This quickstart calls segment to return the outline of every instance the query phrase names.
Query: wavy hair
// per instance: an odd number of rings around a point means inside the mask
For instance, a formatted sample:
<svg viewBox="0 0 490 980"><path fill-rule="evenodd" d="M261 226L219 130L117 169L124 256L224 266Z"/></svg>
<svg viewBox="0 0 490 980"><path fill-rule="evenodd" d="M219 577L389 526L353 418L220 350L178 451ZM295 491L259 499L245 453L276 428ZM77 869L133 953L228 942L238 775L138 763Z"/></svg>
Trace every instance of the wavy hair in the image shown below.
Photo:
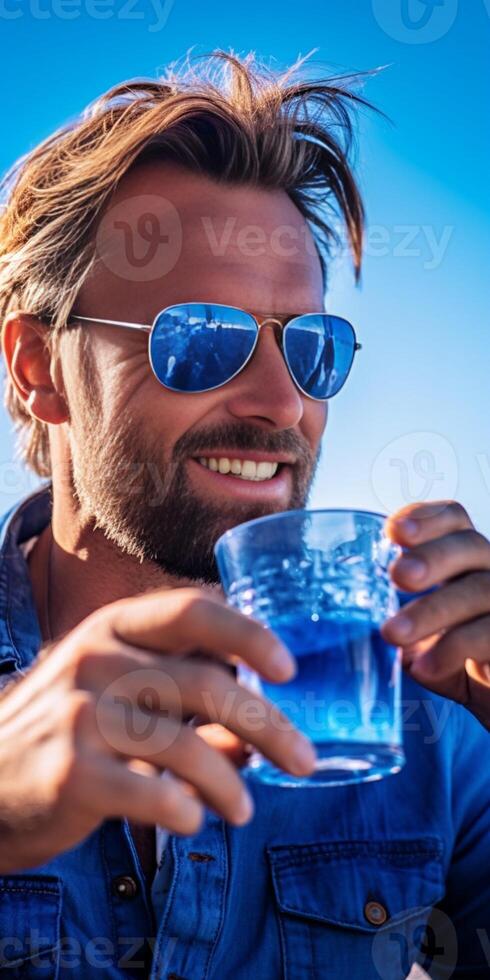
<svg viewBox="0 0 490 980"><path fill-rule="evenodd" d="M354 134L352 109L369 103L352 90L361 75L320 78L305 78L304 57L282 74L258 62L252 54L244 58L220 50L170 69L160 80L133 80L117 85L94 102L79 118L60 129L18 161L2 182L3 209L0 218L0 329L9 311L20 308L49 323L49 338L65 326L81 286L94 265L96 228L111 194L128 170L149 157L175 162L220 181L255 185L286 191L310 225L326 279L326 260L338 236L339 218L350 247L357 279L360 274L364 217L361 197L350 162ZM5 401L19 435L19 452L27 464L42 477L50 474L48 426L32 417L7 376Z"/></svg>

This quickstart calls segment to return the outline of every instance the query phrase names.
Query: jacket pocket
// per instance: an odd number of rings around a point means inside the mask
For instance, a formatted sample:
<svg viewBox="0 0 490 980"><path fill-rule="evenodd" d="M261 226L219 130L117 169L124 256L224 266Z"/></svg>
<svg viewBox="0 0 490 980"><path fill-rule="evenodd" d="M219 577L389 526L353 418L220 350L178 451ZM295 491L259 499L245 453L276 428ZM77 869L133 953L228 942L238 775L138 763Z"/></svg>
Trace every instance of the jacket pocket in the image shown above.
<svg viewBox="0 0 490 980"><path fill-rule="evenodd" d="M57 980L59 969L59 957L61 902L61 883L58 878L50 876L15 875L0 878L0 977L13 980Z"/></svg>
<svg viewBox="0 0 490 980"><path fill-rule="evenodd" d="M417 958L424 955L428 939L425 928L432 907L444 894L442 841L435 837L381 840L325 841L311 844L271 846L267 848L281 936L284 979L289 980L314 980L331 976L351 980L404 980Z"/></svg>

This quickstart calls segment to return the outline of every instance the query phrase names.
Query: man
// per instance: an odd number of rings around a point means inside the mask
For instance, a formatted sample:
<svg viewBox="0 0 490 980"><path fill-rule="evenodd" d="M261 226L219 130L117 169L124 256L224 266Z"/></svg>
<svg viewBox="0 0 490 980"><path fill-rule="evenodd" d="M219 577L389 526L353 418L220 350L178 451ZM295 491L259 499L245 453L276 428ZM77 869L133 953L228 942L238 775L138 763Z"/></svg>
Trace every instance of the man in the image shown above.
<svg viewBox="0 0 490 980"><path fill-rule="evenodd" d="M137 82L116 87L75 123L33 150L10 179L0 230L2 265L0 295L8 406L23 436L24 459L52 484L23 501L3 521L1 569L1 665L7 681L0 704L0 927L3 966L15 976L205 978L403 977L417 960L434 975L485 976L488 968L488 735L490 720L490 545L456 502L409 506L390 518L388 533L406 549L391 571L397 588L416 593L436 586L383 628L385 637L405 651L404 729L407 763L402 773L377 783L289 792L249 782L243 764L250 743L291 773L307 774L315 764L312 747L292 726L236 683L233 665L240 658L277 682L291 677L295 665L279 640L223 603L212 546L224 530L249 518L307 504L333 386L344 383L352 360L334 360L352 329L322 314L331 211L345 222L357 272L362 246L362 204L348 161L352 95L341 82L274 78L251 63L218 52L223 74L186 73L163 82ZM297 362L283 340L285 324L315 313L315 346L304 318ZM205 360L206 337L217 318L223 328L212 342L220 356Z"/></svg>

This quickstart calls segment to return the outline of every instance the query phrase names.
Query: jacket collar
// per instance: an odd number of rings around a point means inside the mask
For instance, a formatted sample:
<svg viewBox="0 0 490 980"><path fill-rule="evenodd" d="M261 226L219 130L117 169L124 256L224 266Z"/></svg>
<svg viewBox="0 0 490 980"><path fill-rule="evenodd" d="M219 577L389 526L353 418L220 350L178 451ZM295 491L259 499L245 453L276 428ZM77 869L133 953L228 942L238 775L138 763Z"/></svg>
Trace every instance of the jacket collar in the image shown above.
<svg viewBox="0 0 490 980"><path fill-rule="evenodd" d="M52 504L51 484L43 486L16 505L0 519L0 674L18 670L23 671L29 667L43 644L32 592L28 566L20 546L30 538L41 533L50 521Z"/></svg>

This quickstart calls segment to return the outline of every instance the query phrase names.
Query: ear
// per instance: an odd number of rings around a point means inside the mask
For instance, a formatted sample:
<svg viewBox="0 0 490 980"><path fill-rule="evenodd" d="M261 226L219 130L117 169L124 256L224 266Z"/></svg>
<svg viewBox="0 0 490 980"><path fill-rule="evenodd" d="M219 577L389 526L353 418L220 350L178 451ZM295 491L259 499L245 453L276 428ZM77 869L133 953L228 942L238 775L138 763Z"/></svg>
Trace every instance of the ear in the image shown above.
<svg viewBox="0 0 490 980"><path fill-rule="evenodd" d="M5 320L2 339L3 352L9 374L18 396L25 404L30 414L41 421L56 425L67 421L69 416L68 409L63 393L58 390L53 379L54 367L51 348L48 342L48 327L33 315L18 311L9 314Z"/></svg>

